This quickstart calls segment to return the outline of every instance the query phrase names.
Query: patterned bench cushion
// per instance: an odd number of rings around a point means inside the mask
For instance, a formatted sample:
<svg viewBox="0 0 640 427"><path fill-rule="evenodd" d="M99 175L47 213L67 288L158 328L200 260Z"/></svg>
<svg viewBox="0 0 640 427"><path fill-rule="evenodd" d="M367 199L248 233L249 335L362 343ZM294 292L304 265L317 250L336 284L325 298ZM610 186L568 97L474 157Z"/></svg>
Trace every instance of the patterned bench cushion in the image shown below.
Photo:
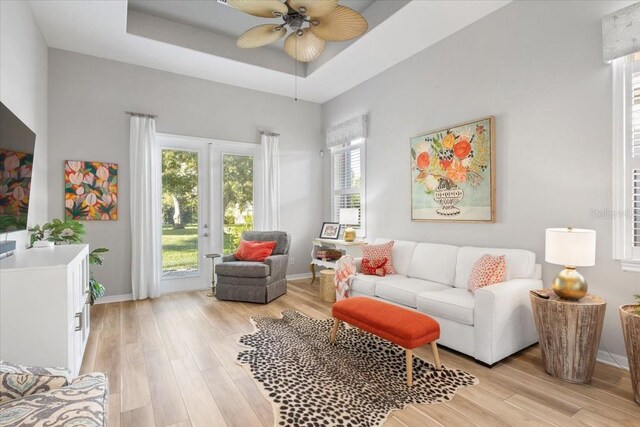
<svg viewBox="0 0 640 427"><path fill-rule="evenodd" d="M0 425L4 427L58 426L73 427L81 426L86 427L106 426L107 422L106 417L107 410L108 388L106 376L102 373L91 373L77 378L69 386L13 400L0 405Z"/></svg>

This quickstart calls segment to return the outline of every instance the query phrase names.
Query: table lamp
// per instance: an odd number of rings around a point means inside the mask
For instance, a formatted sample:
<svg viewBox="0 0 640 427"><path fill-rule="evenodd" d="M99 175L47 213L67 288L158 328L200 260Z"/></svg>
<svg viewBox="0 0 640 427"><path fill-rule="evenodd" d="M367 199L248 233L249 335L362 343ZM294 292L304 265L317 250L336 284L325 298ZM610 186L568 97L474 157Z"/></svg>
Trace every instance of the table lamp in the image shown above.
<svg viewBox="0 0 640 427"><path fill-rule="evenodd" d="M546 229L545 250L545 258L546 262L565 266L564 270L560 271L553 280L552 289L560 298L570 300L579 300L587 294L588 287L585 278L576 270L576 266L595 266L596 238L596 232L593 230L569 228L552 228Z"/></svg>
<svg viewBox="0 0 640 427"><path fill-rule="evenodd" d="M353 242L356 237L356 231L350 226L354 225L359 224L359 208L341 208L339 212L339 223L347 226L345 229L343 239L347 242Z"/></svg>

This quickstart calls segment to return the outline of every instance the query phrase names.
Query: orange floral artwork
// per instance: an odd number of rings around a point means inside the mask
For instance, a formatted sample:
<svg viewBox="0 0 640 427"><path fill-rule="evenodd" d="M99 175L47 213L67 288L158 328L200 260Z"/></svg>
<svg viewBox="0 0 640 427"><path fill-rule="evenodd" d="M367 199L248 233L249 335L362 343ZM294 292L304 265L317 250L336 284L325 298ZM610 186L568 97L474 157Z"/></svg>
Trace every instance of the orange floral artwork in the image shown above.
<svg viewBox="0 0 640 427"><path fill-rule="evenodd" d="M118 165L114 163L110 163L67 160L65 164L65 217L76 220L118 220L118 183L117 179Z"/></svg>
<svg viewBox="0 0 640 427"><path fill-rule="evenodd" d="M479 120L448 128L419 135L411 139L412 213L412 220L442 221L495 222L495 197L493 137L493 117L488 117Z"/></svg>

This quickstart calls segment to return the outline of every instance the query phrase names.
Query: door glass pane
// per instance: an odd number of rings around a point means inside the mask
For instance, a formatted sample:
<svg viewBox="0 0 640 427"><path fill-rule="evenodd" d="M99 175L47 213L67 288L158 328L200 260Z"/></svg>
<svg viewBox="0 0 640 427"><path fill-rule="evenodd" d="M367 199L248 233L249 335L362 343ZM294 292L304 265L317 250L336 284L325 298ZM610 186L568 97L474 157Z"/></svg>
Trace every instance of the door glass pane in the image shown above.
<svg viewBox="0 0 640 427"><path fill-rule="evenodd" d="M225 254L232 253L238 246L243 231L253 229L253 208L254 202L253 195L254 191L253 184L253 156L226 154L223 157L223 249Z"/></svg>
<svg viewBox="0 0 640 427"><path fill-rule="evenodd" d="M162 263L163 275L179 276L196 273L198 268L198 156L196 152L172 149L162 149L162 217L163 221L162 236Z"/></svg>

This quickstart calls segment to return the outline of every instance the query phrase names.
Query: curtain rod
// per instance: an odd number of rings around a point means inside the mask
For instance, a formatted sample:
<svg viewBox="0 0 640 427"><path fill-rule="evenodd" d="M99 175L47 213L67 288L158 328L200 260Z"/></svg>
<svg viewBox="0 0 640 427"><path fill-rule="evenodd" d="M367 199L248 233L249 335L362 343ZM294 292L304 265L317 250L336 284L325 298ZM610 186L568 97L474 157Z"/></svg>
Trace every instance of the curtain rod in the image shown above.
<svg viewBox="0 0 640 427"><path fill-rule="evenodd" d="M143 113L127 111L126 110L125 114L133 116L149 118L155 118L158 116L156 115Z"/></svg>
<svg viewBox="0 0 640 427"><path fill-rule="evenodd" d="M271 136L280 136L280 134L274 132L261 130L258 132L262 135Z"/></svg>

